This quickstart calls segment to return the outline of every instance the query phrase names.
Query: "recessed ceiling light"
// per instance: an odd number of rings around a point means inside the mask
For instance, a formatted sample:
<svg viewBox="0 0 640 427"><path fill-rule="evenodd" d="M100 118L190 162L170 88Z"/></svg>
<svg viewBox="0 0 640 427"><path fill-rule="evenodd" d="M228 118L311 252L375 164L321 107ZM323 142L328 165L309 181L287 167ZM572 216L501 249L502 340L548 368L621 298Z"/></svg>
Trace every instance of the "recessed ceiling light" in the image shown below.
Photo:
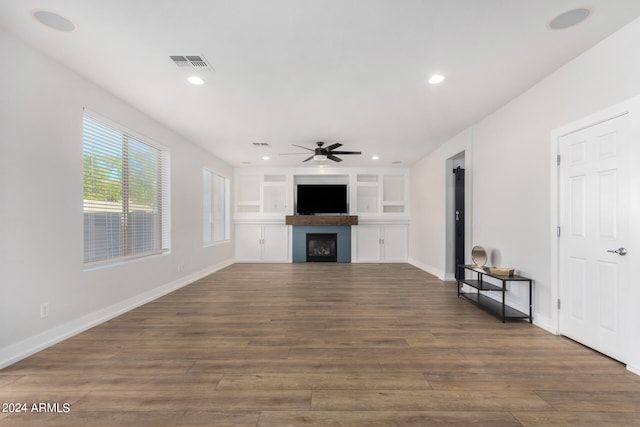
<svg viewBox="0 0 640 427"><path fill-rule="evenodd" d="M429 78L428 82L433 85L442 83L445 79L446 78L442 75L438 74L434 74Z"/></svg>
<svg viewBox="0 0 640 427"><path fill-rule="evenodd" d="M584 21L590 14L590 10L585 8L576 8L563 13L551 20L549 24L549 28L556 30L568 28L578 24Z"/></svg>
<svg viewBox="0 0 640 427"><path fill-rule="evenodd" d="M58 14L48 11L42 10L38 10L33 12L34 18L44 25L53 29L61 31L70 32L75 30L76 28L75 24L66 18Z"/></svg>
<svg viewBox="0 0 640 427"><path fill-rule="evenodd" d="M270 160L270 157L268 156L263 156L262 159L265 160Z"/></svg>
<svg viewBox="0 0 640 427"><path fill-rule="evenodd" d="M188 82L194 85L202 85L204 84L204 80L198 76L191 76L187 78Z"/></svg>
<svg viewBox="0 0 640 427"><path fill-rule="evenodd" d="M373 160L379 160L379 156L375 155L370 158Z"/></svg>

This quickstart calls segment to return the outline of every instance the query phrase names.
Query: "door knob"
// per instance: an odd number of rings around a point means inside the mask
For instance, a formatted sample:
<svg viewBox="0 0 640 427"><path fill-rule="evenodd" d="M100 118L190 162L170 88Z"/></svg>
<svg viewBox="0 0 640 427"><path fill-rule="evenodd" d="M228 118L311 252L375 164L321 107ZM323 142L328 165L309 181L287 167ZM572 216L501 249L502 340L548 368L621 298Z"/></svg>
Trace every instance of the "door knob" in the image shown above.
<svg viewBox="0 0 640 427"><path fill-rule="evenodd" d="M627 253L627 252L626 248L620 248L616 250L609 250L606 252L612 253L616 253L621 256L625 256Z"/></svg>

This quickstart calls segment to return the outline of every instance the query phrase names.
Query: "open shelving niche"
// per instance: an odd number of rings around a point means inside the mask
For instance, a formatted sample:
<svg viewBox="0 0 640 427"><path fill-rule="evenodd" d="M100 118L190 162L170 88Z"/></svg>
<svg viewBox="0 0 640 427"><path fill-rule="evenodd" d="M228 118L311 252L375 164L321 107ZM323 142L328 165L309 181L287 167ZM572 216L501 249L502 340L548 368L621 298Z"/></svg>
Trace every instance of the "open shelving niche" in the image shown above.
<svg viewBox="0 0 640 427"><path fill-rule="evenodd" d="M360 214L405 214L407 210L406 207L406 193L405 174L357 174L356 179L356 211Z"/></svg>

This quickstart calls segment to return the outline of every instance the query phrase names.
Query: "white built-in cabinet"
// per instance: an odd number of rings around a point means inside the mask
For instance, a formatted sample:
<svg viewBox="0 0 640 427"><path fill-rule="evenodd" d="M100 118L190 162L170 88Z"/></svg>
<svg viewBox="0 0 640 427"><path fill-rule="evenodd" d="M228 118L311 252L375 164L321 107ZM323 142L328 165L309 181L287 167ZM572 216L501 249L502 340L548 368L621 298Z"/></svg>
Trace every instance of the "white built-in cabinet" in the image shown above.
<svg viewBox="0 0 640 427"><path fill-rule="evenodd" d="M293 169L259 168L236 169L234 184L234 210L236 261L241 262L291 262L292 235L290 226L284 224L285 216L294 214L296 183L316 183L323 184L339 182L349 183L349 214L358 216L360 225L352 227L352 249L351 258L353 262L406 262L408 258L409 205L408 201L409 171L405 169L364 168L345 173L344 169L330 170L326 168L314 171L309 168Z"/></svg>
<svg viewBox="0 0 640 427"><path fill-rule="evenodd" d="M278 214L287 215L288 202L290 193L288 189L291 185L285 174L241 174L236 176L236 213L242 215Z"/></svg>
<svg viewBox="0 0 640 427"><path fill-rule="evenodd" d="M290 256L289 251L290 243L290 239L289 226L276 224L269 225L259 224L235 224L236 262L290 262Z"/></svg>
<svg viewBox="0 0 640 427"><path fill-rule="evenodd" d="M407 210L406 208L407 188L405 181L405 174L357 174L356 179L356 212L359 214L405 214Z"/></svg>
<svg viewBox="0 0 640 427"><path fill-rule="evenodd" d="M235 258L237 262L291 262L290 250L291 244L290 227L284 224L284 217L291 212L291 205L292 183L289 175L278 173L258 173L251 171L235 175L235 213L236 217L235 232ZM273 223L276 218L278 223Z"/></svg>
<svg viewBox="0 0 640 427"><path fill-rule="evenodd" d="M396 225L360 225L354 227L353 234L355 237L355 257L352 253L352 258L358 262L406 262L408 258L408 225L404 224L398 224Z"/></svg>

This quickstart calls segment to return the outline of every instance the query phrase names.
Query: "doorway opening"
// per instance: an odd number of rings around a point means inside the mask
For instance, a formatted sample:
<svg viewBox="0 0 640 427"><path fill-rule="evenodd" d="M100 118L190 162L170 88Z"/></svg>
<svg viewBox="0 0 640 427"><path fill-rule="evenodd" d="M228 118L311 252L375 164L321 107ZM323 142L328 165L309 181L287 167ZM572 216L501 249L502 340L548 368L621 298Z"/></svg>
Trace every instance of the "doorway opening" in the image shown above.
<svg viewBox="0 0 640 427"><path fill-rule="evenodd" d="M455 281L464 271L457 266L466 264L466 254L471 235L469 222L465 220L471 210L471 205L469 195L469 186L465 179L467 175L466 170L465 152L463 151L446 160L445 178L446 190L446 238L445 281Z"/></svg>
<svg viewBox="0 0 640 427"><path fill-rule="evenodd" d="M455 271L455 279L464 279L464 268L459 267L465 263L465 169L458 165L453 171L455 176L454 181L454 249Z"/></svg>

